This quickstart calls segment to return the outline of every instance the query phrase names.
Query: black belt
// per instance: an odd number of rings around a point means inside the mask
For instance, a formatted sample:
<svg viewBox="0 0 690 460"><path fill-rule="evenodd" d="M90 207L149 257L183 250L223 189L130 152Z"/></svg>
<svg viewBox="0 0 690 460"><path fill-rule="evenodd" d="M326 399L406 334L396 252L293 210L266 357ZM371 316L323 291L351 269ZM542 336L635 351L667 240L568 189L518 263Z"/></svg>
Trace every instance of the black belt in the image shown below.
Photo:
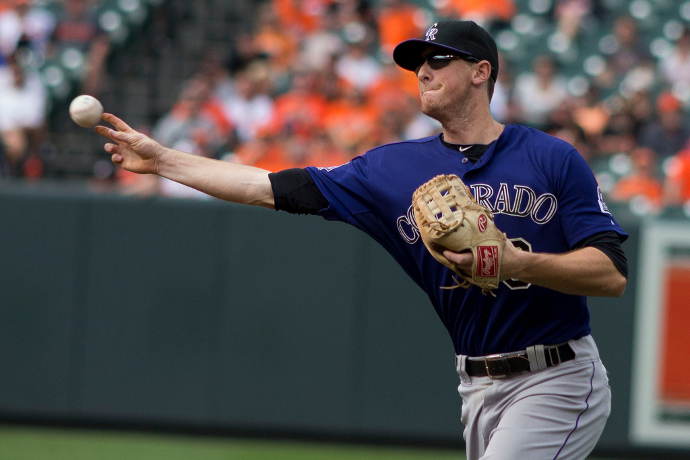
<svg viewBox="0 0 690 460"><path fill-rule="evenodd" d="M467 357L465 370L470 377L483 377L488 376L494 378L504 378L530 372L530 365L527 350L517 352L491 355L479 357ZM544 347L544 356L547 367L552 367L564 362L574 359L575 354L567 342L559 345L547 346Z"/></svg>

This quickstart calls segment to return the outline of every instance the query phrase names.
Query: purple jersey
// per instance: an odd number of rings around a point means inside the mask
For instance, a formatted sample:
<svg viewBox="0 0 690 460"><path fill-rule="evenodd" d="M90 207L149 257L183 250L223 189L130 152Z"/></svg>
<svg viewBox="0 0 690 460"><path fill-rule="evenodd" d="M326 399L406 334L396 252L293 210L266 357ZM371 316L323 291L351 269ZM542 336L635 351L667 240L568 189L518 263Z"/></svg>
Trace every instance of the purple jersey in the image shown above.
<svg viewBox="0 0 690 460"><path fill-rule="evenodd" d="M347 222L369 234L391 254L404 270L428 295L438 315L450 334L457 354L475 356L520 350L535 344L555 344L586 335L590 330L586 297L569 295L514 280L507 280L500 284L495 297L484 295L479 287L447 290L440 287L454 285L453 272L432 258L421 240L413 219L412 196L417 187L439 174L458 174L471 189L477 201L494 212L496 225L520 248L534 252L563 253L585 238L600 232L611 231L627 236L608 211L589 166L580 154L569 144L539 131L518 125L509 125L475 165L468 161L464 155L443 145L439 136L390 144L376 148L342 166L331 168L307 168L330 205L318 213L326 219Z"/></svg>

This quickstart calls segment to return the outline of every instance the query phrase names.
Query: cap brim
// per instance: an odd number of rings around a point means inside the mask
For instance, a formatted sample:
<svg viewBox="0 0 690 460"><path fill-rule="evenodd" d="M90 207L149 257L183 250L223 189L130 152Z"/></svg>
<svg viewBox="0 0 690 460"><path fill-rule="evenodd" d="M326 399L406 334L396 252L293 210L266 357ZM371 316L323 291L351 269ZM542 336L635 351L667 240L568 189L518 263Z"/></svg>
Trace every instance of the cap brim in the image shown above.
<svg viewBox="0 0 690 460"><path fill-rule="evenodd" d="M453 53L469 55L467 52L448 46L421 39L409 39L398 44L393 51L393 58L396 64L402 68L407 70L414 71L419 63L422 52L429 47L432 46L436 48L447 50Z"/></svg>

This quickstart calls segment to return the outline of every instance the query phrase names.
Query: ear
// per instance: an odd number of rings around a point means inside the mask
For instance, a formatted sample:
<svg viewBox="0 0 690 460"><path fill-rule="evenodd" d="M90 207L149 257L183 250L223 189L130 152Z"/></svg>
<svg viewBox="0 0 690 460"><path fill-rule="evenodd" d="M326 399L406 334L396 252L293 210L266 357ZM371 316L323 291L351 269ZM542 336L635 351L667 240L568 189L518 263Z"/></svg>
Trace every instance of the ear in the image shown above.
<svg viewBox="0 0 690 460"><path fill-rule="evenodd" d="M489 62L484 59L475 65L474 70L472 81L474 84L478 85L486 81L490 78L491 74L491 66Z"/></svg>

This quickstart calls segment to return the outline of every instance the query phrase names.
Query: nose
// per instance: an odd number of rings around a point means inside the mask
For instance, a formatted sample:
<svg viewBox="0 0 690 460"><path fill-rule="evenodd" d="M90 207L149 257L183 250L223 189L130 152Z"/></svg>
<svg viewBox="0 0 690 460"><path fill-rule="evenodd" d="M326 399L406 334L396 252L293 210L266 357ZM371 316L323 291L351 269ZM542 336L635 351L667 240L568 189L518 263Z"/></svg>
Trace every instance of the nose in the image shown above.
<svg viewBox="0 0 690 460"><path fill-rule="evenodd" d="M419 68L416 73L418 80L423 81L428 81L431 77L431 73L429 72L430 68L426 60L425 60Z"/></svg>

